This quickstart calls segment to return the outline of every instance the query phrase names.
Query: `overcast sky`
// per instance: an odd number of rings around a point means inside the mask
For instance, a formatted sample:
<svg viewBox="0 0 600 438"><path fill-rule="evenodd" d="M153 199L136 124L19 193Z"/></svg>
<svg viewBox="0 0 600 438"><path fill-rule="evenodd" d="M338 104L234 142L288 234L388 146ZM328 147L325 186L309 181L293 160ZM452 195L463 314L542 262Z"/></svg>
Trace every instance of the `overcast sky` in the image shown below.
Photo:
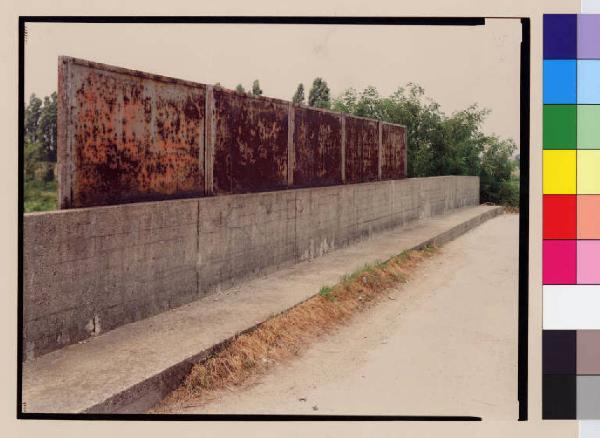
<svg viewBox="0 0 600 438"><path fill-rule="evenodd" d="M290 100L299 82L305 83L306 96L314 76L321 76L327 81L334 97L350 86L359 89L373 84L384 96L410 81L424 86L428 96L439 102L447 114L475 103L493 110L484 128L488 132L519 140L519 64L520 24L518 20L487 20L486 26L468 27L394 26L255 25L211 24L88 24L28 23L25 56L25 90L27 98L33 92L43 97L57 89L57 56L66 55L204 83L220 82L223 87L233 88L240 82L248 89L254 79L259 79L264 95Z"/></svg>

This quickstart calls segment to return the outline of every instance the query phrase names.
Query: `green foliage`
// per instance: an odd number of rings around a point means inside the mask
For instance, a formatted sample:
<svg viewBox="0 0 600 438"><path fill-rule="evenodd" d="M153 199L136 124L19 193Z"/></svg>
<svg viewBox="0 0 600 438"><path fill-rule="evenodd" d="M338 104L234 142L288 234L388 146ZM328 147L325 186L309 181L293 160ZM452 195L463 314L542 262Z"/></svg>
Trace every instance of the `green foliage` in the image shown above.
<svg viewBox="0 0 600 438"><path fill-rule="evenodd" d="M56 162L57 128L57 93L53 92L50 97L44 97L43 105L42 106L38 126L39 138L43 146L46 160L52 162Z"/></svg>
<svg viewBox="0 0 600 438"><path fill-rule="evenodd" d="M24 118L25 139L31 142L38 142L38 123L40 118L42 105L42 100L38 98L34 93L30 97L29 103L25 109Z"/></svg>
<svg viewBox="0 0 600 438"><path fill-rule="evenodd" d="M318 77L314 79L314 80L311 88L309 92L308 103L309 106L313 107L329 109L331 107L330 90L328 86L326 81Z"/></svg>
<svg viewBox="0 0 600 438"><path fill-rule="evenodd" d="M242 93L246 93L246 91L242 84L240 83L239 85L238 83L235 89L237 92Z"/></svg>
<svg viewBox="0 0 600 438"><path fill-rule="evenodd" d="M334 110L354 115L373 118L388 122L402 124L407 127L408 147L408 177L423 177L441 175L478 175L481 179L481 201L518 206L518 176L515 175L518 163L512 156L516 148L514 141L486 135L480 129L490 111L474 105L448 116L441 112L440 105L425 96L424 89L416 84L409 83L387 97L381 97L375 87L369 86L359 93L350 87L332 102Z"/></svg>
<svg viewBox="0 0 600 438"><path fill-rule="evenodd" d="M257 96L259 96L263 94L263 92L261 88L260 89L259 81L255 79L252 85L252 95Z"/></svg>
<svg viewBox="0 0 600 438"><path fill-rule="evenodd" d="M53 210L57 208L57 190L55 178L57 133L56 112L57 94L55 92L41 100L33 93L25 109L24 146L24 208L25 212Z"/></svg>
<svg viewBox="0 0 600 438"><path fill-rule="evenodd" d="M300 83L297 88L293 96L292 101L295 104L304 104L305 99L304 88L304 84Z"/></svg>
<svg viewBox="0 0 600 438"><path fill-rule="evenodd" d="M36 171L41 160L43 153L40 143L32 142L26 137L25 141L24 150L24 172L25 180L29 181L35 179L36 175Z"/></svg>
<svg viewBox="0 0 600 438"><path fill-rule="evenodd" d="M332 301L334 300L334 295L333 297L332 292L333 288L329 286L324 286L320 288L319 295Z"/></svg>
<svg viewBox="0 0 600 438"><path fill-rule="evenodd" d="M52 162L56 162L57 126L56 120L57 116L57 93L54 92L49 96L44 97L43 101L34 94L30 95L30 100L25 110L24 118L25 128L25 140L31 143L39 144L41 148L40 155L38 159Z"/></svg>
<svg viewBox="0 0 600 438"><path fill-rule="evenodd" d="M511 157L517 147L512 140L501 140L494 137L487 148L483 151L481 162L480 182L481 188L481 201L499 204L505 204L514 207L519 207L519 180L514 174L516 163Z"/></svg>
<svg viewBox="0 0 600 438"><path fill-rule="evenodd" d="M24 188L24 211L27 212L44 211L57 210L57 192L56 181L53 180L48 182L37 180L26 180Z"/></svg>

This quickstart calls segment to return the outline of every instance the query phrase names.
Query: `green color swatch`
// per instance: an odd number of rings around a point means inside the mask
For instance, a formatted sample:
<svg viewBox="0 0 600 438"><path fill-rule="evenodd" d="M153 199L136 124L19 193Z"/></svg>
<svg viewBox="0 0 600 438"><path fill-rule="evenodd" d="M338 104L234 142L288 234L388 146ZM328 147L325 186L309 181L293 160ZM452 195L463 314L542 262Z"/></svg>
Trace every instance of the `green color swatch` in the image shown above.
<svg viewBox="0 0 600 438"><path fill-rule="evenodd" d="M577 145L578 149L600 149L600 105L578 105L577 110Z"/></svg>
<svg viewBox="0 0 600 438"><path fill-rule="evenodd" d="M577 149L577 105L544 105L543 110L543 143L544 149Z"/></svg>

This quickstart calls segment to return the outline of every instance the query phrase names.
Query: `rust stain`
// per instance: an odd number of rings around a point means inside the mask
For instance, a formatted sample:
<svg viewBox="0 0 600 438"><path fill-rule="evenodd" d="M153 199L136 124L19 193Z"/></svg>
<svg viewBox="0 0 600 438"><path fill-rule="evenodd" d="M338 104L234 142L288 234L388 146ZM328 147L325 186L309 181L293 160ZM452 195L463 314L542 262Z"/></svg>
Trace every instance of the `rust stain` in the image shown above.
<svg viewBox="0 0 600 438"><path fill-rule="evenodd" d="M294 145L295 151L294 185L300 187L333 185L342 183L341 166L341 120L339 114L299 107L295 107Z"/></svg>
<svg viewBox="0 0 600 438"><path fill-rule="evenodd" d="M74 169L72 207L79 207L203 195L204 182L203 156L200 152L203 144L204 124L205 86L192 87L184 84L164 82L131 74L117 73L87 66L73 65L71 69L70 86L72 90L71 114Z"/></svg>
<svg viewBox="0 0 600 438"><path fill-rule="evenodd" d="M216 136L215 135L213 180L214 194L242 193L275 190L287 187L287 151L288 105L279 101L263 98L255 98L220 88L214 88L214 95Z"/></svg>
<svg viewBox="0 0 600 438"><path fill-rule="evenodd" d="M404 169L404 162L406 145L404 143L405 127L396 125L382 124L382 179L396 179L405 178Z"/></svg>
<svg viewBox="0 0 600 438"><path fill-rule="evenodd" d="M374 181L378 180L378 122L374 120L352 117L346 117L346 137L345 170L346 182L351 183L356 183Z"/></svg>

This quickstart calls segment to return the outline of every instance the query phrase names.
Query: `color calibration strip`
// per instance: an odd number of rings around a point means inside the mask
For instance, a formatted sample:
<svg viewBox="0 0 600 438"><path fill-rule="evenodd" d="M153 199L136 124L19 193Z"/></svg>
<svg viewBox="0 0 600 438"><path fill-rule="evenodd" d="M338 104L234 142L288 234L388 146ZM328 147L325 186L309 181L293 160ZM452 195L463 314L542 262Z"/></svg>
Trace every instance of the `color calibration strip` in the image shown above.
<svg viewBox="0 0 600 438"><path fill-rule="evenodd" d="M543 356L543 419L600 419L600 145L600 15L553 14L544 16L543 107Z"/></svg>

